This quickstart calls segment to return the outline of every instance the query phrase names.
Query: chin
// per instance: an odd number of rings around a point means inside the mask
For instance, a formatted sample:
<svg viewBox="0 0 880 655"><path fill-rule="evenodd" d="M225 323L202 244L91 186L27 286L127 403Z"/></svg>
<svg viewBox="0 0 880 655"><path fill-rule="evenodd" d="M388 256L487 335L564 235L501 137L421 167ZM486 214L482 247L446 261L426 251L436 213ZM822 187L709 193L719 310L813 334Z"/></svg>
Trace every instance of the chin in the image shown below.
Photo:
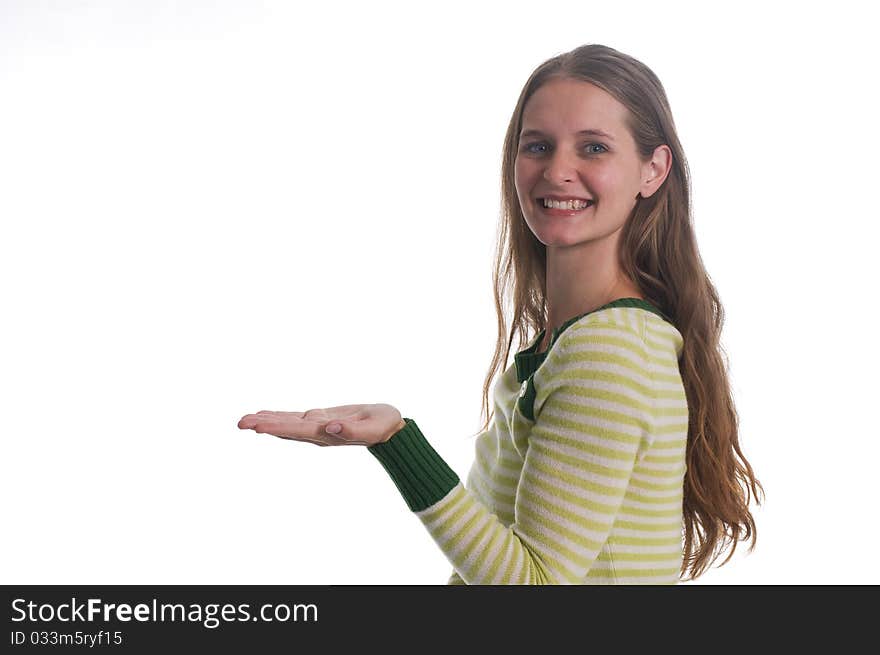
<svg viewBox="0 0 880 655"><path fill-rule="evenodd" d="M580 230L573 226L555 227L552 229L542 229L537 231L533 230L532 232L539 241L546 246L573 246L583 242L595 240L597 237L592 230L584 230L582 225Z"/></svg>

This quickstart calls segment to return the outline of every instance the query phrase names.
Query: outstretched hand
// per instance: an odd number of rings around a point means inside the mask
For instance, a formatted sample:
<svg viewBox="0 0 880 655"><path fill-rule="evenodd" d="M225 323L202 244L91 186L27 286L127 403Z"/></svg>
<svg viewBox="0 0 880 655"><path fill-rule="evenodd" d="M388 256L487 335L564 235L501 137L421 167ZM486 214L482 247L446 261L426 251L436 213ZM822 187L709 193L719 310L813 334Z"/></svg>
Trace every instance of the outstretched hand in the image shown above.
<svg viewBox="0 0 880 655"><path fill-rule="evenodd" d="M282 438L313 443L320 446L353 445L371 446L388 440L406 425L397 409L387 404L354 404L308 410L304 412L281 412L264 410L243 416L237 425L241 429L252 429L259 433L266 433ZM340 431L330 432L335 426L340 426Z"/></svg>

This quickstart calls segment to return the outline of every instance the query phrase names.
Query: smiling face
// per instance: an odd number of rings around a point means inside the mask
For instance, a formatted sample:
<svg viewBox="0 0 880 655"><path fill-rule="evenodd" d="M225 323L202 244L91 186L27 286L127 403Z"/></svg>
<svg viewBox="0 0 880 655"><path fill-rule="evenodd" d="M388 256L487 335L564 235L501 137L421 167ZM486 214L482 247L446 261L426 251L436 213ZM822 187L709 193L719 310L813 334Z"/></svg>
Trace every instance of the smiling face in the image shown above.
<svg viewBox="0 0 880 655"><path fill-rule="evenodd" d="M525 220L536 238L547 246L567 247L604 238L620 230L635 205L637 195L641 190L645 164L639 160L635 143L625 126L626 107L602 89L585 81L569 79L553 79L542 86L526 101L515 165L515 186ZM545 210L540 199L548 196L591 200L594 204L580 211ZM589 129L604 133L588 133Z"/></svg>

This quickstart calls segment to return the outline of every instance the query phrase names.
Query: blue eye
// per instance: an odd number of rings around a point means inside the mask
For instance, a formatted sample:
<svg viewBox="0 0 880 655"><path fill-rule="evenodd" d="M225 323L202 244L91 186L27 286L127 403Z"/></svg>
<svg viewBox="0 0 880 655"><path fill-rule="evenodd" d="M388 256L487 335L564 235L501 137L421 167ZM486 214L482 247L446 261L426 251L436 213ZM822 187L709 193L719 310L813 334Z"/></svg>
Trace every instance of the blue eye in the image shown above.
<svg viewBox="0 0 880 655"><path fill-rule="evenodd" d="M535 142L527 144L523 147L523 151L535 154L541 154L532 149L535 146L544 146L547 144L544 142ZM602 149L601 151L590 151L589 154L600 154L603 152L607 151L607 149L604 145L597 143L590 143L585 145L588 149L593 146L596 146Z"/></svg>

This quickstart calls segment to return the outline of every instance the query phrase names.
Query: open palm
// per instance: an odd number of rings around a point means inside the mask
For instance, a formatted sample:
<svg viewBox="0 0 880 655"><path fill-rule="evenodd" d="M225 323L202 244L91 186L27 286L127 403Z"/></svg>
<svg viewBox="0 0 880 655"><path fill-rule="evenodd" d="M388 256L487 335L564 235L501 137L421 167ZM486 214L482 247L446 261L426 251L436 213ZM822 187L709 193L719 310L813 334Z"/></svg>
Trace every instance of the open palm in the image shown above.
<svg viewBox="0 0 880 655"><path fill-rule="evenodd" d="M239 429L252 429L259 433L267 433L281 438L309 442L321 446L346 445L372 445L386 441L406 425L399 411L389 404L352 404L325 408L311 409L305 412L262 411L243 416L238 423ZM339 433L331 434L325 430L330 424L337 424L341 426Z"/></svg>

